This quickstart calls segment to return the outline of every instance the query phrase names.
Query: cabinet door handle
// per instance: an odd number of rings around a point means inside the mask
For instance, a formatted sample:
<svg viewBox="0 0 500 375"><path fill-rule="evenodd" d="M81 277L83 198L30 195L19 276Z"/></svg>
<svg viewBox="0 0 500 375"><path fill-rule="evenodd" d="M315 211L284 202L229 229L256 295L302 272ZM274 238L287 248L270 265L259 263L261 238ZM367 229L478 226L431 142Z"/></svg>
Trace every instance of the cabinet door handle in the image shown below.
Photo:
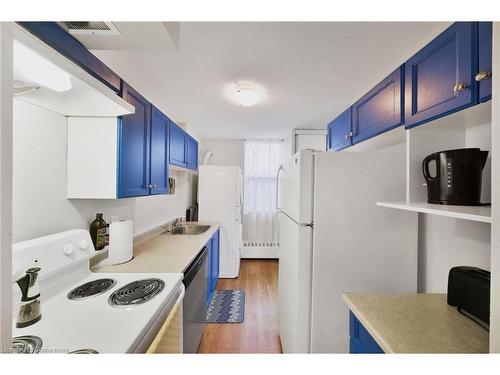
<svg viewBox="0 0 500 375"><path fill-rule="evenodd" d="M492 72L490 71L481 71L475 76L475 80L479 82L480 81L487 80L491 78L492 76Z"/></svg>
<svg viewBox="0 0 500 375"><path fill-rule="evenodd" d="M467 84L462 82L463 83L457 83L454 87L454 96L458 96L459 93L465 91L468 87L468 85Z"/></svg>
<svg viewBox="0 0 500 375"><path fill-rule="evenodd" d="M345 138L346 140L353 137L353 133L352 131L348 133L345 135Z"/></svg>
<svg viewBox="0 0 500 375"><path fill-rule="evenodd" d="M153 183L152 188L156 188L157 186L158 185L154 184Z"/></svg>

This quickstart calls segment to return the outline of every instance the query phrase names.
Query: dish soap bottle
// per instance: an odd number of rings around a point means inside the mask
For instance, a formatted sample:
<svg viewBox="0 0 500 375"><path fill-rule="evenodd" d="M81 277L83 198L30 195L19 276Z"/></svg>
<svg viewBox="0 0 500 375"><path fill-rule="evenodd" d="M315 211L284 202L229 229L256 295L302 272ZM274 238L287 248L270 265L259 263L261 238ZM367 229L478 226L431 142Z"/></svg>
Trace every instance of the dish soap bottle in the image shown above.
<svg viewBox="0 0 500 375"><path fill-rule="evenodd" d="M106 243L107 235L107 225L103 218L103 213L97 213L96 218L90 225L90 234L96 251L97 250L101 250L105 247Z"/></svg>

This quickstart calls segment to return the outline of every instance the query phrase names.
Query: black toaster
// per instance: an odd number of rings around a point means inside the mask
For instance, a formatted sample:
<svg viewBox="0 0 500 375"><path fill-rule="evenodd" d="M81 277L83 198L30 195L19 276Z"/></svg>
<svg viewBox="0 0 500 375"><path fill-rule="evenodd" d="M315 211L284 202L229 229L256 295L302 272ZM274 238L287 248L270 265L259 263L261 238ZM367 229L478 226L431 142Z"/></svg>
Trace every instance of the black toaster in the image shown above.
<svg viewBox="0 0 500 375"><path fill-rule="evenodd" d="M476 267L461 266L451 268L448 279L448 288L447 301L448 305L457 307L458 311L473 319L479 323L485 323L489 326L490 316L490 272Z"/></svg>

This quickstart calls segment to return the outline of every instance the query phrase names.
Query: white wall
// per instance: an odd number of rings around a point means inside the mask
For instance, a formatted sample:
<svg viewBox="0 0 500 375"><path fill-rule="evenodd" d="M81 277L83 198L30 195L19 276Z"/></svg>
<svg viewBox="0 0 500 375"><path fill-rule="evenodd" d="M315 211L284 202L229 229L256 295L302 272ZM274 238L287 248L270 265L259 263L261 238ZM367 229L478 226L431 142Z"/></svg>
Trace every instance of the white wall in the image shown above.
<svg viewBox="0 0 500 375"><path fill-rule="evenodd" d="M419 291L430 293L443 293L447 292L448 274L451 267L458 266L475 266L483 269L490 270L491 226L490 224L424 214L419 214ZM486 123L482 125L467 128L459 135L465 139L456 147L478 147L484 150L491 150L491 123ZM481 198L483 202L491 202L491 155L490 155L483 171L482 190ZM439 145L439 141L436 133L434 142L438 142L438 148L433 151L451 148L448 144Z"/></svg>
<svg viewBox="0 0 500 375"><path fill-rule="evenodd" d="M498 162L500 157L500 110L499 106L500 90L500 80L494 75L492 82L492 149L493 153L492 158L492 220L491 229L492 233L491 238L491 283L490 348L490 353L500 353L500 252L498 251L500 247L500 209L500 181L499 166ZM493 28L493 62L492 71L496 72L500 71L500 23L494 21Z"/></svg>
<svg viewBox="0 0 500 375"><path fill-rule="evenodd" d="M419 247L418 288L419 292L432 293L446 293L447 289L449 270L455 266L475 266L483 269L490 270L490 224L425 214L419 214Z"/></svg>
<svg viewBox="0 0 500 375"><path fill-rule="evenodd" d="M209 165L239 165L243 172L244 164L244 139L217 139L219 140L211 139L203 139L200 154L200 161L207 150L211 150L213 152L213 156L209 160Z"/></svg>
<svg viewBox="0 0 500 375"><path fill-rule="evenodd" d="M142 233L174 218L185 215L186 207L192 203L195 177L185 172L172 172L172 177L176 178L176 193L172 195L165 195L115 200L67 200L66 192L66 117L15 99L14 104L14 161L13 184L13 242L20 241L73 228L88 228L90 223L95 217L96 212L102 212L106 221L113 215L117 215L120 219L130 219L134 221L134 234Z"/></svg>
<svg viewBox="0 0 500 375"><path fill-rule="evenodd" d="M0 352L11 347L12 335L12 318L11 314L12 294L12 269L11 252L12 194L12 82L12 31L13 23L1 22L0 27L0 308Z"/></svg>

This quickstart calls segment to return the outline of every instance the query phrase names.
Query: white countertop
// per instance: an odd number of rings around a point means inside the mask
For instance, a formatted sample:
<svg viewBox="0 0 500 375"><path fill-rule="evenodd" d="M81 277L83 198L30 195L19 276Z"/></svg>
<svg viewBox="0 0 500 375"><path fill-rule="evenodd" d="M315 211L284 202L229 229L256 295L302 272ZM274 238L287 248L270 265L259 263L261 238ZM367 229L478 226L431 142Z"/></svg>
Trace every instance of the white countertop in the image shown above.
<svg viewBox="0 0 500 375"><path fill-rule="evenodd" d="M206 222L189 222L188 224L210 225L210 228L204 233L197 235L174 235L165 233L161 233L140 242L134 246L134 258L130 261L126 263L118 265L109 265L99 264L91 268L93 272L150 272L173 273L183 273L186 269L207 243L219 227L218 224Z"/></svg>
<svg viewBox="0 0 500 375"><path fill-rule="evenodd" d="M386 353L489 353L489 335L487 331L471 320L458 312L456 308L447 305L446 294L413 294L393 295L352 293L343 295L344 300L350 309L384 351Z"/></svg>

